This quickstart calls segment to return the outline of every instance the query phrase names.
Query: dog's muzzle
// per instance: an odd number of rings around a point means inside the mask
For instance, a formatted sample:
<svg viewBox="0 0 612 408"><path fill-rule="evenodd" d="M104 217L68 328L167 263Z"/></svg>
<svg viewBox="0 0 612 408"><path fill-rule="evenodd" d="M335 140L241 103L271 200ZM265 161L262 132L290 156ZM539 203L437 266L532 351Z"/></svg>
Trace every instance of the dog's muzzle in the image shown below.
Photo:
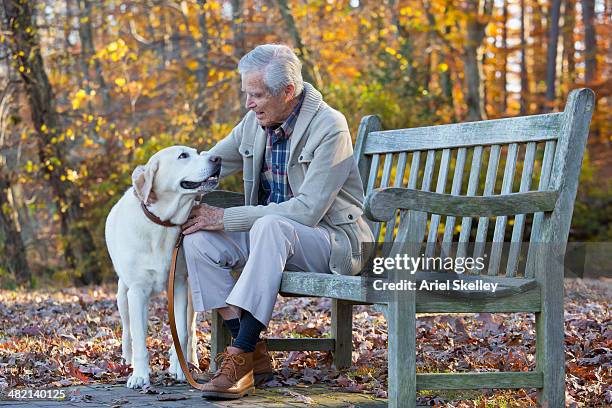
<svg viewBox="0 0 612 408"><path fill-rule="evenodd" d="M218 184L220 172L220 166L212 175L205 179L200 181L186 181L188 180L181 181L180 186L185 189L196 189L204 187L210 185L212 186Z"/></svg>

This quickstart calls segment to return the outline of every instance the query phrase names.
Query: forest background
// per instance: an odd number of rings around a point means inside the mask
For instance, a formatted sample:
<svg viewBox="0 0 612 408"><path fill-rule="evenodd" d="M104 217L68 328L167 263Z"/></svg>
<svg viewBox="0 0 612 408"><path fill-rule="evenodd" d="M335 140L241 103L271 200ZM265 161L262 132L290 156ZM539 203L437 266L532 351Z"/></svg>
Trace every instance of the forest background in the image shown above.
<svg viewBox="0 0 612 408"><path fill-rule="evenodd" d="M384 1L288 0L171 1L0 0L0 287L88 284L109 281L114 275L104 244L104 220L110 209L129 186L132 169L165 145L186 144L205 151L226 135L245 113L236 65L241 56L260 43L275 42L291 45L302 59L304 79L316 85L328 103L346 115L354 138L361 118L368 114L379 114L385 128L413 127L533 114L562 109L570 89L587 86L595 90L597 99L569 240L605 242L612 239L612 139L610 22L612 7L609 0L388 0ZM224 187L240 191L240 179L227 180Z"/></svg>

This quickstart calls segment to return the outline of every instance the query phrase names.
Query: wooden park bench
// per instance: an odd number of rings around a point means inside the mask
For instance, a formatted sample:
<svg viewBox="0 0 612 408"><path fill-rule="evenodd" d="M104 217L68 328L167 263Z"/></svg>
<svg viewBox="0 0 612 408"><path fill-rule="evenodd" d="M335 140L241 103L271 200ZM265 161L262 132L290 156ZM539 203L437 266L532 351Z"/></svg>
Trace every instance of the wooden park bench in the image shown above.
<svg viewBox="0 0 612 408"><path fill-rule="evenodd" d="M330 338L304 339L268 339L270 350L331 350L338 368L350 367L352 352L352 306L356 304L382 304L388 323L388 389L389 407L415 407L417 389L538 388L540 403L547 402L550 407L564 407L564 326L563 303L563 260L594 101L594 94L589 88L571 91L564 112L476 122L384 131L377 116L365 116L360 124L354 152L367 195L365 211L378 240L394 244L386 254L391 258L397 254L435 255L439 249L449 251L451 243L458 246L456 250L487 257L487 265L477 276L469 272L451 275L466 282L477 280L499 284L495 293L483 291L409 291L378 299L368 290L363 277L305 272L286 272L281 283L281 295L327 297L332 299L332 332ZM416 373L416 313L472 313L531 312L536 315L536 367L532 372ZM218 316L213 316L212 356L229 344L229 335ZM242 195L221 193L205 197L209 203L226 207L244 204ZM417 282L446 278L448 273L421 271L407 277ZM503 169L503 177L497 177L498 167Z"/></svg>

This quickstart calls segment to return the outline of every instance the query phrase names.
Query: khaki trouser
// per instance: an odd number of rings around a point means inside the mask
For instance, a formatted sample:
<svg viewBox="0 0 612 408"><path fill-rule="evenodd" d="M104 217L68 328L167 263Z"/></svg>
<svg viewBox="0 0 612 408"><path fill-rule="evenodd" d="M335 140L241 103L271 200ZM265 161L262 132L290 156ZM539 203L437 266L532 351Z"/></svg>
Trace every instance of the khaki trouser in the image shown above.
<svg viewBox="0 0 612 408"><path fill-rule="evenodd" d="M323 227L308 227L284 217L275 215L267 215L257 220L249 232L202 231L185 236L184 249L193 301L195 311L201 312L228 306L234 306L249 311L255 318L266 326L268 325L280 287L283 270L306 271L328 273L331 248L329 233ZM237 281L232 275L231 271L243 269Z"/></svg>

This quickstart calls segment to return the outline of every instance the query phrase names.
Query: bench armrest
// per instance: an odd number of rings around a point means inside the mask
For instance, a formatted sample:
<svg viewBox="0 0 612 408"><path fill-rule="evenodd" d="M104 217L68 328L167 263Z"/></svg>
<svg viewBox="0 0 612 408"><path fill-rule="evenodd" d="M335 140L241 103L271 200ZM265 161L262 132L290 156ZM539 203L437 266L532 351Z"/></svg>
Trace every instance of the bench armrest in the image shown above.
<svg viewBox="0 0 612 408"><path fill-rule="evenodd" d="M373 221L387 221L393 217L397 209L412 210L443 215L466 217L481 217L504 216L550 211L554 209L559 193L555 191L537 191L488 196L460 196L430 192L404 188L386 188L373 190L366 198L365 207L365 215Z"/></svg>
<svg viewBox="0 0 612 408"><path fill-rule="evenodd" d="M204 203L214 207L227 208L245 205L244 194L240 193L223 190L215 190L205 195L200 199L200 203Z"/></svg>

